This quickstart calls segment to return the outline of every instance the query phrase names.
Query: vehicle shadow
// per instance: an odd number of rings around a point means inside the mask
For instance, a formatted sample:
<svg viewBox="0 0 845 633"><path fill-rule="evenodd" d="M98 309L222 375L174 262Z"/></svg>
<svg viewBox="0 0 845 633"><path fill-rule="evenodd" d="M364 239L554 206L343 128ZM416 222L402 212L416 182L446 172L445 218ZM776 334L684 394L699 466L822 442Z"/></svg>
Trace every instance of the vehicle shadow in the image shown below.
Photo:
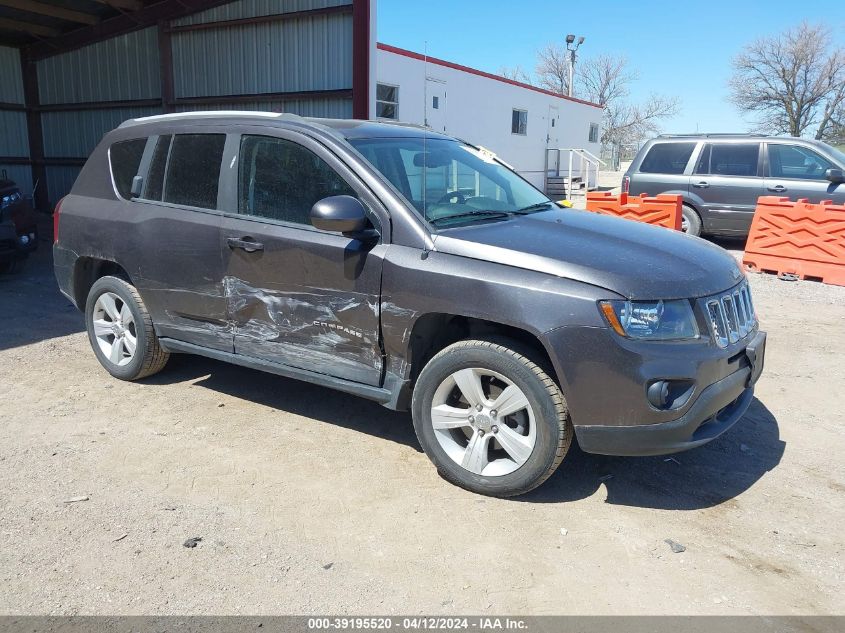
<svg viewBox="0 0 845 633"><path fill-rule="evenodd" d="M183 354L172 355L165 370L142 381L147 384L170 384L190 381L194 385L236 398L246 400L285 412L356 431L408 446L422 452L415 435L409 414L390 410L377 403L355 396L309 383L198 356Z"/></svg>
<svg viewBox="0 0 845 633"><path fill-rule="evenodd" d="M780 439L777 420L761 401L755 398L745 416L730 430L707 445L679 454L650 457L615 457L585 454L575 445L556 473L540 488L520 498L522 502L557 503L586 498L596 493L601 486L606 486L606 502L611 504L673 510L694 510L716 506L737 496L751 487L768 472L776 468L783 455L786 444Z"/></svg>
<svg viewBox="0 0 845 633"><path fill-rule="evenodd" d="M756 397L743 419L721 437L702 447L676 455L638 458L605 456L586 454L575 444L556 473L538 489L513 500L530 503L563 503L591 497L603 485L607 490L607 503L669 510L692 510L716 506L744 492L778 464L784 452L785 443L780 439L777 420ZM168 384L188 382L234 398L243 399L320 422L338 426L407 446L421 452L409 413L391 411L374 402L311 384L196 356L174 354L165 371L145 380L146 384Z"/></svg>

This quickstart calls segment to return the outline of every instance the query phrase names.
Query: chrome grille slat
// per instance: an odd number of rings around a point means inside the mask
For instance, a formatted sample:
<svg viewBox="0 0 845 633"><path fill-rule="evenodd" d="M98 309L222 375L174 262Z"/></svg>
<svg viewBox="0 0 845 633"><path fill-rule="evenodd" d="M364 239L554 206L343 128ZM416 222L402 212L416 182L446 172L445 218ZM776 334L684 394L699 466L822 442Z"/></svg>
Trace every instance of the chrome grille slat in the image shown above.
<svg viewBox="0 0 845 633"><path fill-rule="evenodd" d="M756 316L753 309L750 290L745 280L740 287L706 300L705 307L707 315L716 344L723 348L740 340L753 330L756 325Z"/></svg>

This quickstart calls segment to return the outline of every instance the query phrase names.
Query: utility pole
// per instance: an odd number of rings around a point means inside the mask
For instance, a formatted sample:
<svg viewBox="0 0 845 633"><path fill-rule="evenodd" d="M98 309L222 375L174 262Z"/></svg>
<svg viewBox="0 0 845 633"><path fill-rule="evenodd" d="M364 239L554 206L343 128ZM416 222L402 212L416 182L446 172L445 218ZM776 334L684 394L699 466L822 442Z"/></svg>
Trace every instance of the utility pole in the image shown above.
<svg viewBox="0 0 845 633"><path fill-rule="evenodd" d="M580 46L585 40L585 36L578 36L577 41L575 34L568 34L566 37L566 42L567 48L570 52L569 77L568 95L572 98L574 91L574 71L576 60L576 52Z"/></svg>

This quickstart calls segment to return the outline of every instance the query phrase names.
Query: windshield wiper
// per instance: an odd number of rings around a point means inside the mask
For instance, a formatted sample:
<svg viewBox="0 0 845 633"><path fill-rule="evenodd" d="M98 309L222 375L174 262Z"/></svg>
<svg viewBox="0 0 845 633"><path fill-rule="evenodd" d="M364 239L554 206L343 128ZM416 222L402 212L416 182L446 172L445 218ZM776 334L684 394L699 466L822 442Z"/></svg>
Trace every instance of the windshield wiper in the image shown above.
<svg viewBox="0 0 845 633"><path fill-rule="evenodd" d="M550 201L546 201L530 205L512 212L511 213L520 215L527 214L543 209L550 206L554 206L554 202Z"/></svg>
<svg viewBox="0 0 845 633"><path fill-rule="evenodd" d="M456 219L473 217L486 218L505 218L510 216L509 212L497 211L486 211L476 210L474 211L461 213L452 215L444 216L430 220L429 221L433 224L443 221Z"/></svg>

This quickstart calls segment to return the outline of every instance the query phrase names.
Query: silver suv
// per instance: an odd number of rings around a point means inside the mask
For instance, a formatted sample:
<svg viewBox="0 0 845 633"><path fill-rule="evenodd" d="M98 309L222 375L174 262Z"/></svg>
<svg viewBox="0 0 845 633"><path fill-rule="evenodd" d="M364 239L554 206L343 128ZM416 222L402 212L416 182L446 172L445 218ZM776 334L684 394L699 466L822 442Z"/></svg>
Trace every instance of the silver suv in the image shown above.
<svg viewBox="0 0 845 633"><path fill-rule="evenodd" d="M708 234L744 236L748 233L758 197L766 195L784 196L794 200L804 197L815 203L821 200L832 200L839 205L845 202L845 154L823 142L789 137L731 134L704 134L700 135L663 135L646 143L640 150L623 178L622 190L632 195L669 193L683 196L683 230L693 235Z"/></svg>

